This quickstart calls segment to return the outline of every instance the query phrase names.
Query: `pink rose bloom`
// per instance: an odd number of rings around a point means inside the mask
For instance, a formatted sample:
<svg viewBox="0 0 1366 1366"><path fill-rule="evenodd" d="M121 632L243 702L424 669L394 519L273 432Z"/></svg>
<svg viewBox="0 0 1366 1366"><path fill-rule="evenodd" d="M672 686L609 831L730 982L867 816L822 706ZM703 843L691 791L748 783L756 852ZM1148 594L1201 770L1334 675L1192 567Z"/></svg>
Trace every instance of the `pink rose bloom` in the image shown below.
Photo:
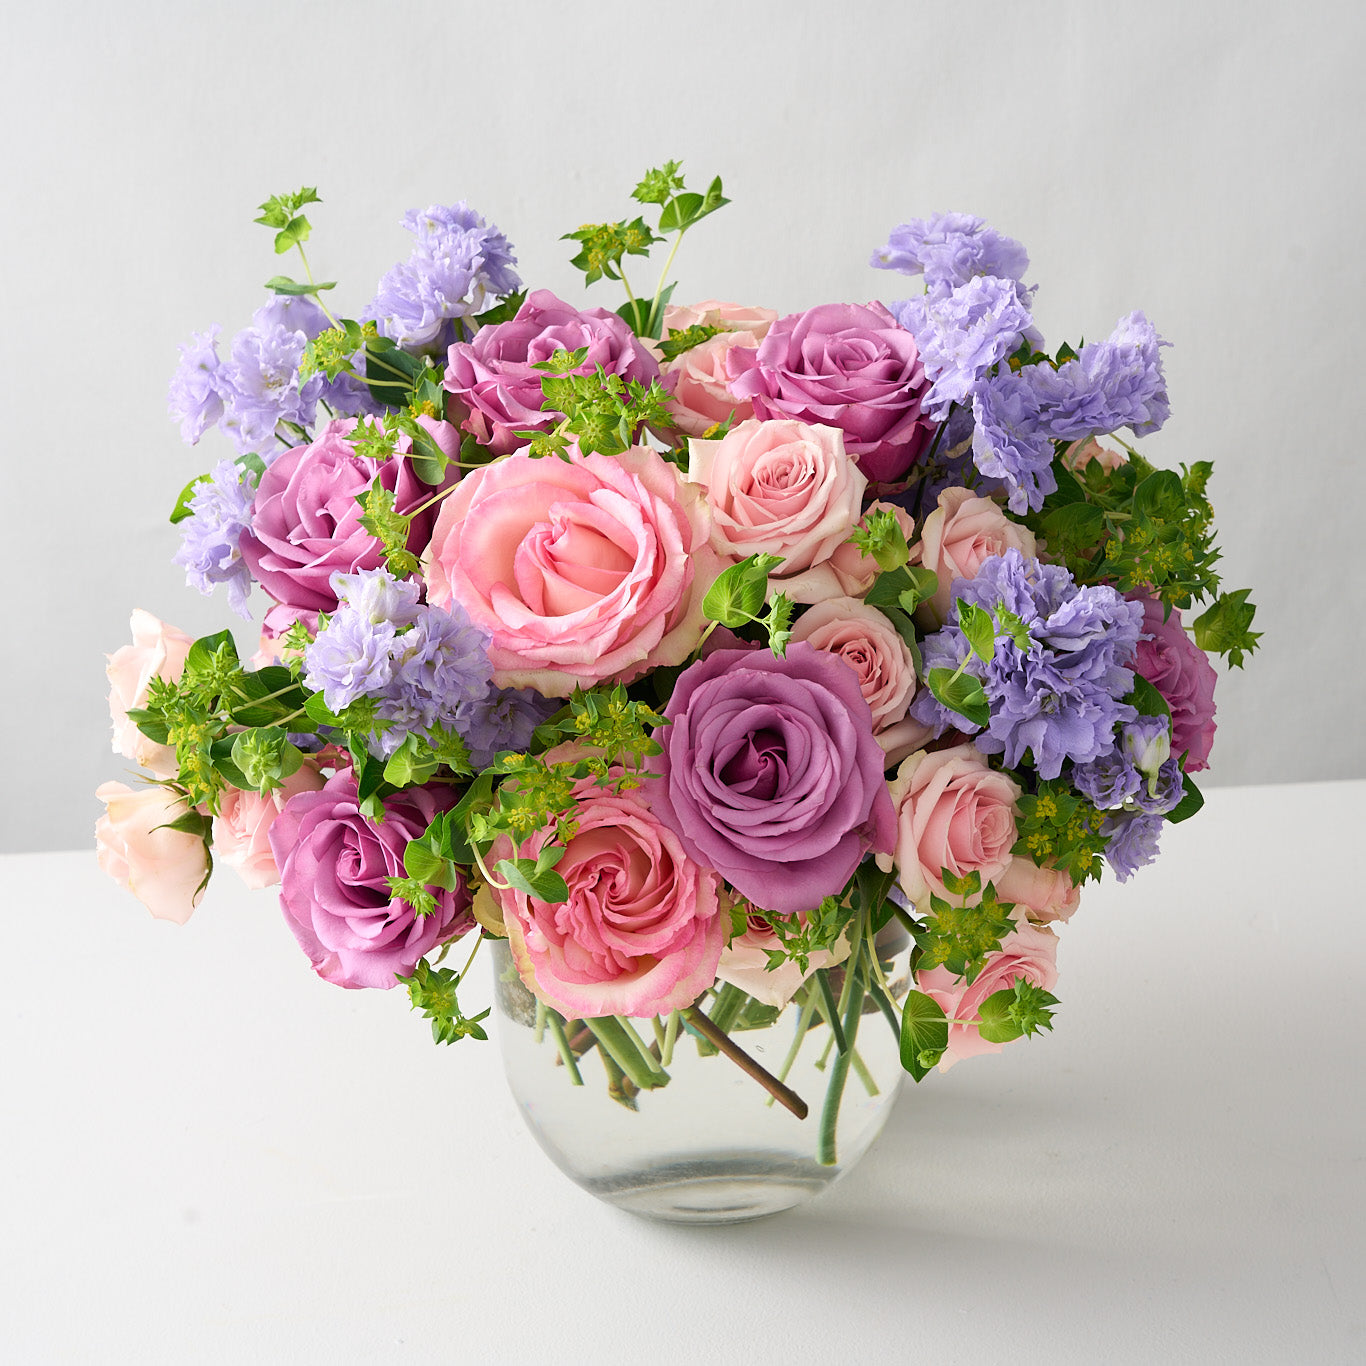
<svg viewBox="0 0 1366 1366"><path fill-rule="evenodd" d="M1008 549L1017 549L1028 558L1037 558L1037 542L1031 530L1011 520L994 500L973 495L968 489L956 486L944 489L939 495L937 508L926 517L918 542L911 548L911 562L932 570L938 576L937 592L917 609L916 617L924 627L938 629L947 621L953 602L952 587L955 578L974 579L982 563L989 557L1003 554Z"/></svg>
<svg viewBox="0 0 1366 1366"><path fill-rule="evenodd" d="M866 480L845 452L842 435L836 428L812 426L799 421L741 422L720 441L690 441L688 478L704 489L718 535L737 559L762 552L784 559L773 575L776 582L826 560L848 539L859 519Z"/></svg>
<svg viewBox="0 0 1366 1366"><path fill-rule="evenodd" d="M1102 445L1094 436L1083 440L1075 441L1064 450L1062 458L1064 464L1069 470L1080 471L1093 462L1099 463L1102 469L1109 473L1128 461L1125 453Z"/></svg>
<svg viewBox="0 0 1366 1366"><path fill-rule="evenodd" d="M780 589L795 602L801 604L817 603L833 597L863 597L881 571L874 557L863 553L852 541L846 540L840 544L827 560L799 573L773 582L772 587ZM908 541L914 536L914 521L902 508L876 500L865 511L889 510L894 513Z"/></svg>
<svg viewBox="0 0 1366 1366"><path fill-rule="evenodd" d="M751 401L734 396L730 388L725 355L735 346L756 348L778 317L774 310L706 299L692 306L668 307L664 313L663 331L666 335L695 326L719 327L726 330L681 354L663 367L662 378L675 397L671 411L678 431L687 436L702 436L709 428L733 416L736 423L754 417Z"/></svg>
<svg viewBox="0 0 1366 1366"><path fill-rule="evenodd" d="M1031 859L1018 855L1013 857L1005 872L994 880L997 892L1001 900L1023 908L1030 920L1041 922L1068 921L1078 907L1080 900L1080 889L1061 869L1041 867Z"/></svg>
<svg viewBox="0 0 1366 1366"><path fill-rule="evenodd" d="M1046 991L1052 991L1057 981L1056 958L1057 941L1051 930L1026 923L1003 938L1000 950L989 957L983 970L970 986L943 967L916 973L916 986L937 1002L951 1021L975 1019L983 1001L997 991L1010 987L1018 977ZM977 1025L972 1023L951 1023L948 1032L948 1047L938 1067L945 1072L959 1060L986 1053L999 1053L1004 1045L983 1040Z"/></svg>
<svg viewBox="0 0 1366 1366"><path fill-rule="evenodd" d="M1185 768L1188 773L1206 769L1216 729L1214 694L1217 676L1205 652L1198 647L1183 628L1179 609L1172 608L1164 622L1164 607L1157 599L1132 594L1130 600L1142 603L1144 612L1143 632L1152 638L1139 640L1131 668L1155 686L1170 706L1172 727L1171 752L1175 757L1188 752Z"/></svg>
<svg viewBox="0 0 1366 1366"><path fill-rule="evenodd" d="M228 787L222 795L212 829L212 852L219 861L233 867L248 887L258 889L279 883L280 877L269 838L270 827L288 800L298 792L321 790L325 780L313 763L306 761L299 770L282 781L282 786L268 794Z"/></svg>
<svg viewBox="0 0 1366 1366"><path fill-rule="evenodd" d="M515 454L470 472L444 501L424 563L429 602L441 606L455 600L492 639L488 652L498 687L534 688L545 696L562 696L607 680L629 681L652 667L682 663L696 646L704 626L701 602L725 562L710 541L710 523L703 496L651 448L636 447L614 457L570 451L566 460Z"/></svg>
<svg viewBox="0 0 1366 1366"><path fill-rule="evenodd" d="M96 823L97 860L102 871L141 900L154 917L185 924L200 899L209 867L203 840L199 836L166 828L189 810L183 798L158 784L134 790L119 782L105 782L94 794L106 804L106 813Z"/></svg>
<svg viewBox="0 0 1366 1366"><path fill-rule="evenodd" d="M538 998L572 1019L613 1015L650 1017L688 1006L713 982L728 928L728 918L719 913L716 875L689 859L677 838L658 821L636 790L612 794L588 779L576 784L578 828L556 868L569 888L566 903L550 905L513 888L490 888L502 914L513 959L525 984ZM520 849L521 856L534 857L550 834L538 831Z"/></svg>
<svg viewBox="0 0 1366 1366"><path fill-rule="evenodd" d="M665 308L663 316L663 331L665 335L685 330L693 326L705 326L725 328L730 331L750 333L758 341L764 338L778 317L777 311L757 306L746 306L727 301L709 299L690 305L670 305Z"/></svg>
<svg viewBox="0 0 1366 1366"><path fill-rule="evenodd" d="M282 632L291 620L311 612L334 612L339 604L330 582L332 575L383 566L382 544L359 524L363 511L355 499L376 483L394 493L396 510L408 513L431 497L433 490L417 478L403 455L383 461L357 455L347 436L356 423L349 418L330 421L313 443L285 451L263 472L256 491L250 527L241 535L240 550L253 576L284 611L267 614L267 625ZM416 555L427 542L434 515L429 510L414 516L407 547Z"/></svg>
<svg viewBox="0 0 1366 1366"><path fill-rule="evenodd" d="M916 752L902 764L890 787L898 822L894 861L903 891L912 904L924 910L931 894L956 902L942 883L944 869L958 877L979 872L983 887L1001 875L1010 866L1016 833L1015 804L1022 790L1009 776L991 769L985 757L969 742L945 750Z"/></svg>
<svg viewBox="0 0 1366 1366"><path fill-rule="evenodd" d="M174 748L156 743L144 735L128 717L128 710L146 707L150 682L154 677L173 682L180 678L193 639L175 627L169 626L142 609L134 609L129 622L134 643L120 648L107 657L107 675L110 685L109 707L113 729L112 750L138 763L161 779L173 776L179 771Z"/></svg>
<svg viewBox="0 0 1366 1366"><path fill-rule="evenodd" d="M549 290L531 291L512 320L480 328L472 341L451 345L443 386L457 397L469 415L462 427L496 454L506 454L526 444L518 430L547 430L562 414L543 410L542 371L534 368L559 349L573 351L586 348L585 361L572 373L590 375L600 366L605 372L647 384L660 373L655 359L620 316L599 308L579 310L559 299Z"/></svg>
<svg viewBox="0 0 1366 1366"><path fill-rule="evenodd" d="M818 649L835 654L853 669L872 715L874 734L890 762L897 762L931 738L931 728L905 717L917 685L910 649L885 614L853 597L830 598L808 608L795 622L791 641L806 641Z"/></svg>
<svg viewBox="0 0 1366 1366"><path fill-rule="evenodd" d="M915 340L879 302L867 305L827 304L779 319L756 349L733 347L726 356L732 392L753 402L756 417L768 419L788 418L840 427L844 431L846 448L870 481L894 481L904 477L925 447L934 424L921 413L921 402L929 386Z"/></svg>
<svg viewBox="0 0 1366 1366"><path fill-rule="evenodd" d="M847 939L842 939L835 950L817 950L808 956L808 971L803 972L798 963L789 959L773 970L768 969L767 950L780 948L780 944L770 925L762 917L750 916L745 932L734 937L722 952L716 974L717 978L733 985L764 1004L783 1009L810 974L822 968L833 966L847 958L849 950Z"/></svg>

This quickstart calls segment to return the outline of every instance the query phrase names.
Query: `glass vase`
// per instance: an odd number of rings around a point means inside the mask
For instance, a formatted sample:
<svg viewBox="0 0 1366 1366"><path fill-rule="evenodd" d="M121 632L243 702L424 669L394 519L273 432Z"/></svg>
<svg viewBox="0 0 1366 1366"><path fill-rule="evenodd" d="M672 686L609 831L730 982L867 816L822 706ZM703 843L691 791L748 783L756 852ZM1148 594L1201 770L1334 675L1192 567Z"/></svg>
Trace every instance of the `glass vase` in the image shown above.
<svg viewBox="0 0 1366 1366"><path fill-rule="evenodd" d="M520 980L504 940L493 945L497 1031L509 1084L529 1127L546 1154L577 1184L599 1198L640 1216L673 1222L722 1224L757 1218L800 1205L830 1186L868 1151L888 1118L902 1078L896 1018L909 986L909 941L897 930L879 937L871 989L860 971L851 983L841 966L807 979L786 1007L767 1006L720 980L696 1003L703 1019L686 1012L662 1019L624 1021L668 1082L639 1088L613 1059L610 1047L582 1021L567 1020L538 1002ZM737 1048L790 1094L778 1099L736 1061ZM720 1027L731 1051L719 1050L698 1028ZM802 1119L789 1107L793 1099L808 1110Z"/></svg>

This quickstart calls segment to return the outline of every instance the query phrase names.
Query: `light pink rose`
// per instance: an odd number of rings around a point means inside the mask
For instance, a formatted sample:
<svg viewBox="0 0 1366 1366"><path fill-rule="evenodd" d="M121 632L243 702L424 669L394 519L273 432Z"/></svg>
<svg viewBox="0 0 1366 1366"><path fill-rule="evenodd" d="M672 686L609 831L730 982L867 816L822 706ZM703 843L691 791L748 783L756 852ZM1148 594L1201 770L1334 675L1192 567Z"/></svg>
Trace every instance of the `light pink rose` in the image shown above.
<svg viewBox="0 0 1366 1366"><path fill-rule="evenodd" d="M1074 471L1080 471L1093 462L1099 463L1102 469L1109 473L1127 462L1127 454L1102 445L1094 436L1071 443L1062 453L1062 461L1067 468Z"/></svg>
<svg viewBox="0 0 1366 1366"><path fill-rule="evenodd" d="M942 873L945 869L957 877L979 872L983 888L1009 868L1016 837L1015 804L1022 790L1009 776L991 769L985 757L969 742L934 752L919 751L904 761L891 784L891 795L898 814L898 833L894 860L901 887L913 905L927 911L931 894L956 902L943 885Z"/></svg>
<svg viewBox="0 0 1366 1366"><path fill-rule="evenodd" d="M752 332L722 332L682 353L662 367L662 380L674 397L669 410L678 431L686 436L701 437L708 429L733 417L737 424L754 417L752 401L735 397L730 390L725 357L734 346L756 348L759 340Z"/></svg>
<svg viewBox="0 0 1366 1366"><path fill-rule="evenodd" d="M933 597L922 603L915 614L923 626L937 628L945 624L952 606L952 585L955 578L973 579L984 561L1013 548L1030 558L1037 557L1037 542L1031 530L1011 520L994 500L973 495L968 489L954 485L940 492L937 508L926 517L918 542L912 548L911 561L932 570L938 576L938 587Z"/></svg>
<svg viewBox="0 0 1366 1366"><path fill-rule="evenodd" d="M1080 888L1060 869L1041 867L1031 859L1016 855L1002 875L994 881L1000 900L1021 906L1031 920L1041 922L1068 921L1078 907L1080 900Z"/></svg>
<svg viewBox="0 0 1366 1366"><path fill-rule="evenodd" d="M951 1021L974 1020L983 1001L997 991L1010 987L1018 977L1046 991L1052 991L1057 981L1056 958L1057 942L1052 930L1026 923L1003 938L1000 951L989 957L983 970L970 986L942 966L915 974L917 987L935 1000ZM978 1026L972 1023L951 1023L948 1032L948 1047L939 1064L940 1071L946 1071L959 1060L981 1054L1001 1052L1003 1045L982 1040Z"/></svg>
<svg viewBox="0 0 1366 1366"><path fill-rule="evenodd" d="M816 648L834 653L853 669L872 714L874 734L888 756L888 762L899 762L930 738L931 728L905 717L916 688L914 664L909 648L885 614L853 597L829 598L808 608L797 620L791 636L793 642L805 640Z"/></svg>
<svg viewBox="0 0 1366 1366"><path fill-rule="evenodd" d="M704 489L718 535L737 559L761 552L782 557L784 562L773 574L774 583L828 560L849 537L859 520L866 479L846 453L840 430L791 420L761 422L752 419L736 426L720 441L690 441L688 478Z"/></svg>
<svg viewBox="0 0 1366 1366"><path fill-rule="evenodd" d="M726 562L710 539L710 521L702 494L650 448L636 447L616 456L569 451L566 460L516 453L468 473L443 504L424 562L429 601L439 606L458 600L476 626L491 634L489 655L499 687L533 688L550 697L608 680L629 681L653 666L681 664L696 646L704 626L701 602Z"/></svg>
<svg viewBox="0 0 1366 1366"><path fill-rule="evenodd" d="M134 609L130 621L133 643L122 647L107 657L107 674L110 686L109 706L113 728L113 751L138 763L160 778L171 777L179 771L174 748L156 743L143 735L127 715L129 709L146 707L150 682L155 676L174 683L180 678L193 638L173 626L169 626L142 609Z"/></svg>
<svg viewBox="0 0 1366 1366"><path fill-rule="evenodd" d="M97 859L101 870L140 899L154 917L185 923L198 903L209 864L201 837L165 827L188 812L183 798L158 784L135 790L119 782L106 782L94 794L106 804L106 811L96 824Z"/></svg>
<svg viewBox="0 0 1366 1366"><path fill-rule="evenodd" d="M268 794L228 787L223 794L212 826L212 851L218 860L234 868L248 888L258 889L279 883L280 877L269 839L270 826L289 798L299 792L320 790L326 781L313 763L306 760L299 770L282 781L282 786Z"/></svg>
<svg viewBox="0 0 1366 1366"><path fill-rule="evenodd" d="M690 1005L713 981L730 922L719 910L717 875L688 858L676 836L658 821L637 790L615 794L586 779L575 785L577 830L556 867L570 889L567 903L550 905L513 888L490 888L502 914L514 962L526 986L539 998L572 1019L617 1014L648 1018ZM550 833L537 832L519 848L520 856L534 857ZM494 846L494 859L508 856L512 845L505 839Z"/></svg>
<svg viewBox="0 0 1366 1366"><path fill-rule="evenodd" d="M850 951L847 939L842 939L834 950L817 950L808 955L808 969L804 972L796 961L788 959L775 969L769 970L767 951L781 947L772 927L761 917L750 915L746 930L733 938L722 952L716 972L717 979L730 983L762 1003L783 1009L811 973L844 961Z"/></svg>
<svg viewBox="0 0 1366 1366"><path fill-rule="evenodd" d="M731 331L751 333L757 341L764 338L778 317L776 311L756 306L747 306L727 301L708 299L691 305L670 305L665 308L663 316L663 331L666 335L695 326L721 327Z"/></svg>
<svg viewBox="0 0 1366 1366"><path fill-rule="evenodd" d="M813 604L835 597L862 597L869 589L881 571L876 559L865 554L851 541L845 540L828 559L794 575L770 583L770 590L781 590L797 604ZM909 543L913 535L914 521L902 508L876 500L864 512L887 510L893 511Z"/></svg>

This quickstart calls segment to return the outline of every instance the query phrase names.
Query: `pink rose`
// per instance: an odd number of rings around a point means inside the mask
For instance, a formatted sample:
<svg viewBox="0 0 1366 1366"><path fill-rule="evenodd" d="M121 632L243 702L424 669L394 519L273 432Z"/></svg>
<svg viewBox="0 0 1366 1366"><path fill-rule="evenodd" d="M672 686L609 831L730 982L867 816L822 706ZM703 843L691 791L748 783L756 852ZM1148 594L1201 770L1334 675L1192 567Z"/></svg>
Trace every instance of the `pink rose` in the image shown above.
<svg viewBox="0 0 1366 1366"><path fill-rule="evenodd" d="M778 317L776 311L756 306L746 306L726 301L708 299L691 305L670 305L665 308L663 316L663 331L666 335L696 326L720 327L731 331L751 334L757 341L764 338Z"/></svg>
<svg viewBox="0 0 1366 1366"><path fill-rule="evenodd" d="M1164 621L1164 605L1152 598L1132 594L1130 600L1142 603L1144 612L1143 632L1152 638L1139 641L1131 668L1155 686L1170 706L1172 727L1171 753L1177 756L1188 752L1185 768L1188 773L1206 769L1216 729L1214 694L1217 676L1206 654L1196 645L1183 628L1179 609L1172 608Z"/></svg>
<svg viewBox="0 0 1366 1366"><path fill-rule="evenodd" d="M658 821L637 790L614 795L587 779L575 785L577 830L556 867L570 889L567 903L550 905L513 888L492 889L507 931L511 953L524 983L537 997L572 1019L614 1014L648 1018L689 1005L714 981L729 922L719 911L716 874L689 859L675 835ZM550 834L538 831L518 851L533 858Z"/></svg>
<svg viewBox="0 0 1366 1366"><path fill-rule="evenodd" d="M869 589L881 571L875 558L865 554L851 541L845 540L827 560L799 573L774 582L772 587L779 588L797 604L817 603L833 597L862 597ZM908 541L913 537L914 520L901 508L876 500L864 512L889 510L894 513Z"/></svg>
<svg viewBox="0 0 1366 1366"><path fill-rule="evenodd" d="M897 762L931 737L931 728L905 718L917 684L910 649L885 614L852 597L830 598L808 608L797 620L792 633L792 642L807 641L814 647L835 654L854 670L862 693L871 710L874 733L891 762Z"/></svg>
<svg viewBox="0 0 1366 1366"><path fill-rule="evenodd" d="M212 852L218 860L234 868L248 888L258 889L278 883L280 876L269 839L270 827L288 800L298 792L317 791L323 787L325 780L313 764L307 761L294 774L283 780L281 787L268 794L228 787L222 794L212 830Z"/></svg>
<svg viewBox="0 0 1366 1366"><path fill-rule="evenodd" d="M761 916L749 916L746 930L733 938L723 951L716 972L717 978L733 985L764 1004L783 1009L805 980L815 971L844 961L850 951L847 939L842 939L835 950L817 950L808 956L808 970L804 972L796 961L788 959L775 969L769 970L767 950L780 948L777 937L769 924Z"/></svg>
<svg viewBox="0 0 1366 1366"><path fill-rule="evenodd" d="M109 705L113 729L113 751L138 763L160 778L172 777L179 771L174 748L156 743L142 734L128 716L128 710L146 707L150 682L154 677L173 682L180 678L193 639L175 627L169 626L142 609L134 609L130 622L134 644L120 648L107 657L107 675L110 685Z"/></svg>
<svg viewBox="0 0 1366 1366"><path fill-rule="evenodd" d="M943 967L916 973L917 987L936 1001L951 1021L973 1021L984 1001L998 990L1010 987L1018 977L1046 991L1052 991L1057 981L1056 958L1057 941L1052 931L1026 922L1003 938L1000 950L989 957L983 970L970 986ZM959 1060L981 1054L1001 1052L1003 1045L982 1040L978 1025L973 1023L951 1023L948 1032L948 1047L939 1065L941 1071L946 1071Z"/></svg>
<svg viewBox="0 0 1366 1366"><path fill-rule="evenodd" d="M994 880L1000 900L1022 907L1031 920L1040 922L1067 921L1079 906L1081 889L1060 869L1041 867L1028 857L1014 856L1003 874Z"/></svg>
<svg viewBox="0 0 1366 1366"><path fill-rule="evenodd" d="M488 632L495 681L500 687L532 687L546 696L561 696L606 680L629 681L651 667L682 663L695 647L703 631L702 600L725 562L710 542L710 522L701 493L650 448L636 447L614 457L570 451L566 460L515 454L470 472L443 503L424 563L430 603L459 602L475 625Z"/></svg>
<svg viewBox="0 0 1366 1366"><path fill-rule="evenodd" d="M985 757L970 742L934 752L919 751L903 763L891 785L891 795L899 817L894 861L901 887L912 904L926 911L930 894L956 902L946 889L941 875L944 870L961 877L977 871L984 887L1008 869L1016 837L1015 804L1022 790L1011 778L990 768Z"/></svg>
<svg viewBox="0 0 1366 1366"><path fill-rule="evenodd" d="M994 500L973 495L967 488L953 486L940 492L937 508L926 517L918 542L912 548L911 561L932 570L938 576L938 587L933 597L920 605L916 615L923 626L934 629L944 625L952 608L952 586L955 578L973 579L984 560L1013 548L1030 558L1037 558L1037 543L1031 530L1011 520Z"/></svg>
<svg viewBox="0 0 1366 1366"><path fill-rule="evenodd" d="M663 368L662 377L674 400L669 410L679 432L686 436L701 437L708 429L733 417L737 423L753 418L754 410L750 400L736 397L729 387L726 358L728 352L736 346L756 348L760 339L750 331L722 332L680 354Z"/></svg>
<svg viewBox="0 0 1366 1366"><path fill-rule="evenodd" d="M1062 458L1064 464L1069 470L1080 471L1093 462L1098 463L1108 474L1128 461L1125 453L1102 445L1094 436L1083 440L1075 441L1064 450Z"/></svg>
<svg viewBox="0 0 1366 1366"><path fill-rule="evenodd" d="M772 576L778 581L829 559L858 524L866 480L846 453L839 429L789 421L760 422L752 419L737 426L720 441L690 441L688 478L704 489L718 535L737 559L758 553L780 556L784 562Z"/></svg>
<svg viewBox="0 0 1366 1366"><path fill-rule="evenodd" d="M135 790L119 782L105 782L94 794L106 804L106 813L96 823L97 858L101 870L143 902L154 917L185 923L198 903L209 868L204 844L201 837L167 827L190 810L181 796L158 784Z"/></svg>

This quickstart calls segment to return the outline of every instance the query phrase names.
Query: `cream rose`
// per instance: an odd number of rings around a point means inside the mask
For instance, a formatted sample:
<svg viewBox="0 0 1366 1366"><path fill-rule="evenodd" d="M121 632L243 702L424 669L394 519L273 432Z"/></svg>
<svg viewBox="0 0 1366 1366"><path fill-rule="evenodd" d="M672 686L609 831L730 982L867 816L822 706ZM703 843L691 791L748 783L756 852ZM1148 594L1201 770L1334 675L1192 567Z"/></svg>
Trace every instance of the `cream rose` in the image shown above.
<svg viewBox="0 0 1366 1366"><path fill-rule="evenodd" d="M146 707L151 680L158 677L170 682L178 681L193 640L190 636L141 609L134 609L130 622L133 642L107 656L107 675L110 685L109 705L113 731L112 750L138 763L160 778L172 777L178 770L174 749L154 742L140 732L128 715L128 710Z"/></svg>
<svg viewBox="0 0 1366 1366"><path fill-rule="evenodd" d="M135 790L119 782L106 782L97 789L95 795L106 804L106 813L96 823L97 858L101 870L140 899L154 917L185 923L198 903L208 866L204 842L199 836L168 828L169 824L187 813L184 799L158 784Z"/></svg>
<svg viewBox="0 0 1366 1366"><path fill-rule="evenodd" d="M1068 921L1080 904L1080 889L1062 870L1041 867L1028 857L1015 856L1003 874L996 879L996 890L1001 900L1022 907L1031 920L1041 922Z"/></svg>

